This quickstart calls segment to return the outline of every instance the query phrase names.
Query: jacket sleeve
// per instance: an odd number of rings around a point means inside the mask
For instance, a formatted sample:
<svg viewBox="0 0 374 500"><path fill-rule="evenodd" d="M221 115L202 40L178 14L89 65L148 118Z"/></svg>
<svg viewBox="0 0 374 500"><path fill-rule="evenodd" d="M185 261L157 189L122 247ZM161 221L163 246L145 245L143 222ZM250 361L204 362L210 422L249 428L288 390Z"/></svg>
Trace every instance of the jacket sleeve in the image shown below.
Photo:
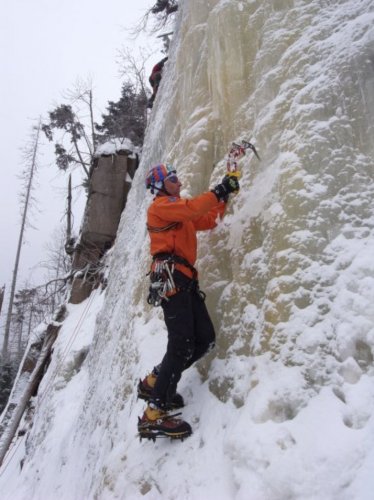
<svg viewBox="0 0 374 500"><path fill-rule="evenodd" d="M212 209L206 214L200 217L195 219L192 221L196 230L200 231L203 230L213 229L217 224L217 218L223 217L225 211L226 203L220 202L217 206Z"/></svg>
<svg viewBox="0 0 374 500"><path fill-rule="evenodd" d="M207 192L190 200L173 197L165 196L160 197L150 208L154 215L168 222L180 222L197 219L215 209L220 203L213 192Z"/></svg>

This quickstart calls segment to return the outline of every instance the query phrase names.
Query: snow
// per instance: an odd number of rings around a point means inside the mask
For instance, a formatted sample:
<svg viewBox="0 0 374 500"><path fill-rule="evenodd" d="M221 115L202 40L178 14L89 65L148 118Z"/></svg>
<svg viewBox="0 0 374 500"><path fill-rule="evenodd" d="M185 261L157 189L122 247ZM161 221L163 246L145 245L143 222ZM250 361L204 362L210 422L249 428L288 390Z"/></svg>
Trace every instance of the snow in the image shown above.
<svg viewBox="0 0 374 500"><path fill-rule="evenodd" d="M37 397L34 424L27 436L17 439L0 471L0 486L3 499L96 499L203 500L371 500L374 487L374 265L373 160L374 72L372 62L374 31L373 0L345 0L334 2L279 0L271 2L224 0L184 0L179 11L168 63L151 116L139 169L135 175L114 248L109 257L108 288L96 291L84 304L70 306ZM192 425L193 435L182 443L163 440L139 443L135 425L145 406L136 399L136 382L161 360L167 342L161 310L146 305L149 260L145 216L150 199L142 181L150 164L162 161L176 165L186 196L193 196L217 183L224 173L227 146L242 139L254 141L263 161L259 162L250 152L239 163L242 174L240 193L231 199L226 216L215 230L200 235L198 268L217 335L217 349L185 373L178 388L187 403L182 415Z"/></svg>
<svg viewBox="0 0 374 500"><path fill-rule="evenodd" d="M132 154L136 153L140 154L140 148L134 146L132 142L127 138L120 139L118 138L114 138L98 146L98 147L94 156L99 157L105 155L113 155L117 153L115 152L122 151L127 151Z"/></svg>

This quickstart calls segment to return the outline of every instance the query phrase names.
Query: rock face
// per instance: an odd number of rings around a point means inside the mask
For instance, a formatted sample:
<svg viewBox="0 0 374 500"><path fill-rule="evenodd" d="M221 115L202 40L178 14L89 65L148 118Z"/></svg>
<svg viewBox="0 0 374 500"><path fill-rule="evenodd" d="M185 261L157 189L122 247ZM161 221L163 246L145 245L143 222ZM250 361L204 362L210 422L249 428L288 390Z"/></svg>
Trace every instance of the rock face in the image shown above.
<svg viewBox="0 0 374 500"><path fill-rule="evenodd" d="M69 302L76 304L80 303L88 297L95 285L96 279L91 275L95 273L98 262L106 250L111 247L115 239L121 215L126 203L128 193L131 187L131 183L138 165L138 156L130 157L131 151L123 150L111 155L104 155L96 159L91 171L88 198L83 221L79 243L76 245L73 260L73 270L79 271L84 270L82 275L74 278Z"/></svg>
<svg viewBox="0 0 374 500"><path fill-rule="evenodd" d="M137 164L137 160L129 157L127 151L120 154L100 157L97 161L92 170L89 193L82 230L82 240L96 245L100 247L111 246L115 238L119 223L120 217L126 203L127 196L131 186L131 182L135 172Z"/></svg>

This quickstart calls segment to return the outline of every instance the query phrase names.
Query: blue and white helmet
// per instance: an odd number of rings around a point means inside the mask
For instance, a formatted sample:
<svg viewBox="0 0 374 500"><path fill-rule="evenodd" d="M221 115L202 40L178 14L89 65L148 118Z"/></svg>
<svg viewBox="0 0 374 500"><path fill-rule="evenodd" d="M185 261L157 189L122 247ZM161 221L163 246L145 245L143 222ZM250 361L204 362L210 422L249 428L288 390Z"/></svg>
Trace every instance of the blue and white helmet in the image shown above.
<svg viewBox="0 0 374 500"><path fill-rule="evenodd" d="M146 177L145 183L146 189L150 189L153 195L155 189L158 190L162 190L164 186L163 181L169 176L176 173L176 169L170 164L159 164L152 167L149 171Z"/></svg>

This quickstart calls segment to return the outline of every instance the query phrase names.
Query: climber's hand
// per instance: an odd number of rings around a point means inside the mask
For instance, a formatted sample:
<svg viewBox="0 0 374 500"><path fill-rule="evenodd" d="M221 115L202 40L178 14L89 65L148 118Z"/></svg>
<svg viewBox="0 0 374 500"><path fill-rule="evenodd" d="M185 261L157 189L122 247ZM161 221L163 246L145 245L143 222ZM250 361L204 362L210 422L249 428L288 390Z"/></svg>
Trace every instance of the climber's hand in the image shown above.
<svg viewBox="0 0 374 500"><path fill-rule="evenodd" d="M226 174L221 183L216 186L212 191L216 196L219 201L227 202L230 193L234 193L239 191L240 187L238 177L230 174Z"/></svg>

